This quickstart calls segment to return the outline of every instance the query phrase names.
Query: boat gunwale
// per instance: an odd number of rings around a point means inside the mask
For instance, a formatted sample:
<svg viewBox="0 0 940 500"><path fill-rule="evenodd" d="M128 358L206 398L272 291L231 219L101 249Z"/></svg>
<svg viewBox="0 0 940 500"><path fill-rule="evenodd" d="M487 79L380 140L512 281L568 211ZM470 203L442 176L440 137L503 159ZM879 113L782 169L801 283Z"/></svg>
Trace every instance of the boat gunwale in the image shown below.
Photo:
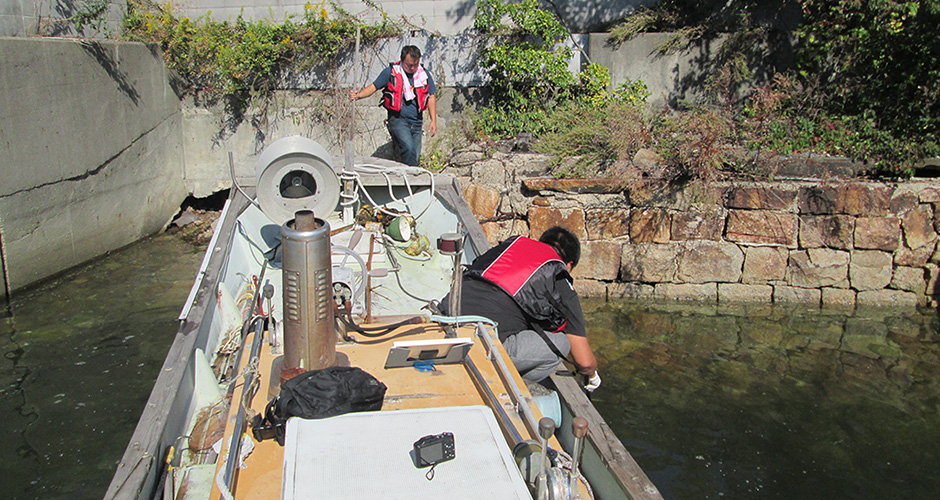
<svg viewBox="0 0 940 500"><path fill-rule="evenodd" d="M191 363L199 328L210 304L214 303L222 268L228 256L229 243L235 232L237 217L251 202L236 190L232 190L229 198L230 208L227 218L219 221L215 246L207 249L211 256L205 270L204 277L186 319L181 322L174 339L126 449L104 496L105 500L139 499L148 486L152 490L157 477L158 466L163 465L163 441L170 413L187 369ZM144 461L150 462L143 466Z"/></svg>
<svg viewBox="0 0 940 500"><path fill-rule="evenodd" d="M551 381L561 400L574 417L580 416L588 420L588 430L587 439L597 451L608 470L631 500L663 500L662 495L635 460L593 405L574 376L558 373L551 375ZM587 477L590 471L583 471Z"/></svg>
<svg viewBox="0 0 940 500"><path fill-rule="evenodd" d="M251 202L243 193L233 189L230 194L228 216L219 222L215 246L206 250L212 253L187 318L182 321L145 406L105 495L104 500L138 499L148 488L152 490L162 466L167 422L196 345L198 332L210 304L214 303L215 296L230 249L230 244L235 232L237 218ZM594 407L573 376L553 375L552 380L561 400L574 416L582 416L589 421L588 439L599 453L608 470L629 497L635 500L661 500L662 496ZM438 198L456 212L478 254L485 252L491 245L463 196L456 177L449 174L435 174Z"/></svg>

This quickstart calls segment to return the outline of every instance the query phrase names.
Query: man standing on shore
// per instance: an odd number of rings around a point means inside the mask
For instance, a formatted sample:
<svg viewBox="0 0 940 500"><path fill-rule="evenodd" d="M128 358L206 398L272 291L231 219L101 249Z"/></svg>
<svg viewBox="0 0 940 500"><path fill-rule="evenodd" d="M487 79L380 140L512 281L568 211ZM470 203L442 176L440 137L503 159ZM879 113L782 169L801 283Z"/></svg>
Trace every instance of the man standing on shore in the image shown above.
<svg viewBox="0 0 940 500"><path fill-rule="evenodd" d="M436 102L436 87L430 74L420 63L421 54L420 49L412 44L402 48L400 62L390 63L373 82L359 91L350 90L350 97L353 101L371 96L380 88L383 93L381 104L388 111L387 127L394 143L400 152L402 164L418 166L420 156L423 124L423 112L427 110L430 118L429 131L431 136L435 136L437 129Z"/></svg>

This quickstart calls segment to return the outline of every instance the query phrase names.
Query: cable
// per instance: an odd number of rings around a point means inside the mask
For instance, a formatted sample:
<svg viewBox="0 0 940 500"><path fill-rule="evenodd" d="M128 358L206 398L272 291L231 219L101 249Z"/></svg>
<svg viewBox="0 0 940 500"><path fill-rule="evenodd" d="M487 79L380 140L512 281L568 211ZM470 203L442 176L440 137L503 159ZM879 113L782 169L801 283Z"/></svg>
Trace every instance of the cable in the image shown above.
<svg viewBox="0 0 940 500"><path fill-rule="evenodd" d="M459 325L463 323L482 323L491 327L496 327L497 323L491 319L481 316L471 315L457 316L431 315L429 320L432 322L447 324Z"/></svg>
<svg viewBox="0 0 940 500"><path fill-rule="evenodd" d="M356 185L370 203L378 210L390 216L413 215L416 219L422 216L432 204L436 187L433 173L424 168L406 166L396 167L368 164L355 165L349 170L344 168L339 177L341 181L355 181ZM362 183L360 173L382 175L386 180L391 201L401 203L408 206L414 201L414 192L407 177L410 174L417 175L428 174L430 181L430 194L428 202L421 211L416 214L412 212L400 213L394 213L385 209L373 199ZM404 198L399 198L394 195L392 188L392 183L389 173L396 174L402 178L409 195ZM359 201L358 194L352 194L340 193L341 198L347 200L340 202L341 206L350 206Z"/></svg>
<svg viewBox="0 0 940 500"><path fill-rule="evenodd" d="M229 150L228 155L229 159L230 173L233 185L239 193L240 193L252 204L261 210L260 204L255 200L249 196L247 194L238 184L235 177L234 166L233 153Z"/></svg>
<svg viewBox="0 0 940 500"><path fill-rule="evenodd" d="M399 253L401 257L411 261L424 262L430 260L434 256L426 249L422 250L418 256L412 256L403 250L414 244L409 242L401 243L397 242L386 234L380 234L378 241L382 245L388 249L390 247L401 251Z"/></svg>
<svg viewBox="0 0 940 500"><path fill-rule="evenodd" d="M374 338L386 335L398 328L410 324L419 324L424 322L424 316L415 316L390 325L378 327L362 327L353 322L351 318L349 318L347 313L342 313L337 316L348 329L352 330L366 337Z"/></svg>

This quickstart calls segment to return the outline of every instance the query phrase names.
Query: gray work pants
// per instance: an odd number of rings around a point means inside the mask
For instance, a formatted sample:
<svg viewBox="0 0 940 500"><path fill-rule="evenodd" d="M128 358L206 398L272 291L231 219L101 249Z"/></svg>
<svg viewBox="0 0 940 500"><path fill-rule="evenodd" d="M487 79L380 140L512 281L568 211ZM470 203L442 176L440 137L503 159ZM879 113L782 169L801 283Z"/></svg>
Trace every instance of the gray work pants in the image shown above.
<svg viewBox="0 0 940 500"><path fill-rule="evenodd" d="M503 343L506 351L524 380L538 382L551 375L562 361L549 347L541 336L533 330L524 330L508 337ZM570 351L570 344L565 334L560 332L545 332L546 336L556 347L559 352L567 356Z"/></svg>

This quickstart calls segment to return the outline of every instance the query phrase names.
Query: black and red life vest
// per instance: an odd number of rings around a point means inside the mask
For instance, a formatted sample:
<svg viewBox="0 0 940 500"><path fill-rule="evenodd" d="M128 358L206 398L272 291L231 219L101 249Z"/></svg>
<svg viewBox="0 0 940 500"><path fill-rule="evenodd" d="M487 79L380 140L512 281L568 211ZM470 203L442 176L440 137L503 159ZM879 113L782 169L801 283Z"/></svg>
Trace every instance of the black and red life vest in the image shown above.
<svg viewBox="0 0 940 500"><path fill-rule="evenodd" d="M555 290L554 284L559 275L571 280L565 263L550 245L523 236L515 236L504 241L477 258L466 271L466 275L491 282L508 293L525 313L547 330L552 331L562 331L566 325L567 321L561 307L561 298Z"/></svg>
<svg viewBox="0 0 940 500"><path fill-rule="evenodd" d="M400 112L404 98L404 86L407 82L407 76L402 68L400 62L390 63L390 72L388 84L383 91L382 106L391 111ZM414 87L419 111L419 115L426 109L429 96L429 80L425 79L422 85ZM418 69L414 74L413 79L419 81L418 75L425 72L425 69L419 65Z"/></svg>

